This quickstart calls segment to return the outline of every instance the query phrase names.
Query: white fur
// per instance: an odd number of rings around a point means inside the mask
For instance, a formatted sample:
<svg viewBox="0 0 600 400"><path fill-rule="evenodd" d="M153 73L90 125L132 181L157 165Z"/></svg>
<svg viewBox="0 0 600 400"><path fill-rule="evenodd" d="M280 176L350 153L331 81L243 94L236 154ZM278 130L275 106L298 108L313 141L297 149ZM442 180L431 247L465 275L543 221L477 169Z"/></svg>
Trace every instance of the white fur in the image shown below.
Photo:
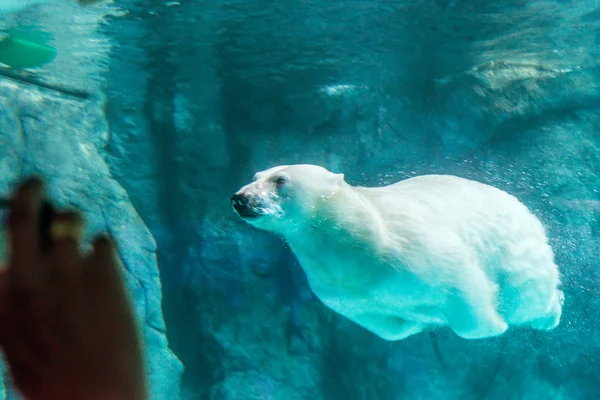
<svg viewBox="0 0 600 400"><path fill-rule="evenodd" d="M239 190L253 200L252 205L262 216L245 220L251 225L283 235L307 275L312 290L326 306L387 340L400 340L432 326L449 326L461 337L470 339L490 337L504 333L509 326L527 326L541 330L551 330L560 323L563 300L558 269L542 223L515 197L494 187L458 177L445 175L429 175L412 178L389 186L372 188L350 186L342 177L312 164L275 167L257 174L254 182ZM279 187L275 182L281 175L287 180Z"/></svg>

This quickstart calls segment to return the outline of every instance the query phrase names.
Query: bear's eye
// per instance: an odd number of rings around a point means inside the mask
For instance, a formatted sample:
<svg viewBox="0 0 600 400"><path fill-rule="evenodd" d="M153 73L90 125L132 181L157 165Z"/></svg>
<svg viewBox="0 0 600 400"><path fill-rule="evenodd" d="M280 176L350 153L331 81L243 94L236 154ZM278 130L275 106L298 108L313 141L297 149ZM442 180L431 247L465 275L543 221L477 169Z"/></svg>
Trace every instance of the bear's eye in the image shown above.
<svg viewBox="0 0 600 400"><path fill-rule="evenodd" d="M285 177L281 176L279 177L277 177L274 182L279 187L283 186L286 182L286 181Z"/></svg>

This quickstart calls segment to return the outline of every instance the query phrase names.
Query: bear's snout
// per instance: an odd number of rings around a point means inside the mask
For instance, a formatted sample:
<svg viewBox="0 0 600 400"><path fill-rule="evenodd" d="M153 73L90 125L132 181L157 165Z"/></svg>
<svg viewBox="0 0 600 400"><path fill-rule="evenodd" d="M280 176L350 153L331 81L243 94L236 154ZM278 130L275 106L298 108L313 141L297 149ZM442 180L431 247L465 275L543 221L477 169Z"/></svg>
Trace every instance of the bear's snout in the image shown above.
<svg viewBox="0 0 600 400"><path fill-rule="evenodd" d="M250 206L251 199L247 194L238 192L231 197L231 202L234 209L239 216L243 218L250 218L257 217L258 213Z"/></svg>

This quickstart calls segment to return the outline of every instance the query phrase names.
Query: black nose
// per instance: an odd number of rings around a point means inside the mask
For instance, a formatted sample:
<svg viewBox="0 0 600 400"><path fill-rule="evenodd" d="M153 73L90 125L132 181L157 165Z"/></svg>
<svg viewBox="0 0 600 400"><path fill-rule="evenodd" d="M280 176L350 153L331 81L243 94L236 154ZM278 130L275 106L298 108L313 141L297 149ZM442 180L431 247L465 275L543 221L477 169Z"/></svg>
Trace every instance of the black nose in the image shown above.
<svg viewBox="0 0 600 400"><path fill-rule="evenodd" d="M249 197L246 195L242 193L235 193L231 198L231 202L234 209L238 210L248 208L249 202Z"/></svg>
<svg viewBox="0 0 600 400"><path fill-rule="evenodd" d="M251 200L249 196L245 194L241 193L235 193L231 198L231 202L234 209L240 217L247 219L256 217L260 214L251 206Z"/></svg>

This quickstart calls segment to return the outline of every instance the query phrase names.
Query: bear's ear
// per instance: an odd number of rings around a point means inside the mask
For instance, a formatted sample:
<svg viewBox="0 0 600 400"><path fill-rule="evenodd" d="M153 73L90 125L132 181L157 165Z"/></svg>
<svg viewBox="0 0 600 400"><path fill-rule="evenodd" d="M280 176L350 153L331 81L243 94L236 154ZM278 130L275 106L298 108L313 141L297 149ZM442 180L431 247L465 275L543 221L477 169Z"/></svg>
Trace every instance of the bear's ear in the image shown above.
<svg viewBox="0 0 600 400"><path fill-rule="evenodd" d="M336 183L340 184L344 182L344 174L342 173L338 174L335 174L335 179Z"/></svg>

